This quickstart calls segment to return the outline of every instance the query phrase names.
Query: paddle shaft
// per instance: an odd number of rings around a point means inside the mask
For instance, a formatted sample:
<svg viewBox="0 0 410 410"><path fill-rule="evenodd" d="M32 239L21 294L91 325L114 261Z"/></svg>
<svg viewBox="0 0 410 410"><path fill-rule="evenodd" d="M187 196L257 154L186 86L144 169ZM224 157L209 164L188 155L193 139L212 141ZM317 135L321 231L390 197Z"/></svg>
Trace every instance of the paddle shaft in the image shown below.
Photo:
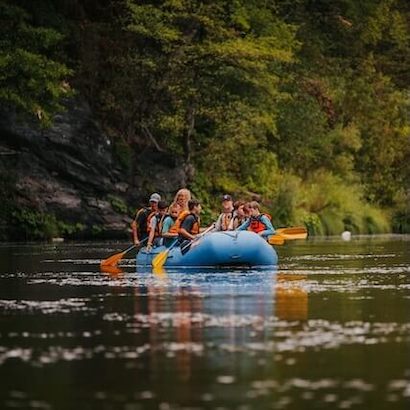
<svg viewBox="0 0 410 410"><path fill-rule="evenodd" d="M215 224L210 225L208 228L198 235L192 240L188 243L182 247L181 246L181 251L185 250L187 247L191 245L195 242L196 242L209 232L214 228Z"/></svg>
<svg viewBox="0 0 410 410"><path fill-rule="evenodd" d="M148 238L147 238L143 240L137 245L134 244L129 247L123 251L110 256L110 257L101 261L100 266L115 266L118 261L122 259L124 255L134 248L143 244Z"/></svg>
<svg viewBox="0 0 410 410"><path fill-rule="evenodd" d="M166 261L169 253L171 249L173 249L178 242L179 244L179 239L176 239L167 249L161 252L153 258L152 262L151 262L153 269L157 269L162 267ZM209 227L203 232L197 236L191 241L183 247L182 246L181 251L185 250L187 247L191 245L202 237L207 233L214 228L214 224L213 224Z"/></svg>

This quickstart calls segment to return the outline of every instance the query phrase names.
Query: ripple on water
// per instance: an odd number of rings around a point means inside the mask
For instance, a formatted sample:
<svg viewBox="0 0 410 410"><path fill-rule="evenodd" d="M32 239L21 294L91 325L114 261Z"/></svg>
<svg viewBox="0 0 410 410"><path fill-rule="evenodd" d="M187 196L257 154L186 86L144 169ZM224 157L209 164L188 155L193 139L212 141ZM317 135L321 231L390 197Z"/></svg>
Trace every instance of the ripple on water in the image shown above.
<svg viewBox="0 0 410 410"><path fill-rule="evenodd" d="M86 304L91 300L88 298L68 298L66 299L62 299L51 301L25 300L0 300L0 310L6 311L7 313L14 312L18 313L23 311L27 313L31 312L35 314L41 313L42 314L68 313L85 311L90 312L90 307Z"/></svg>
<svg viewBox="0 0 410 410"><path fill-rule="evenodd" d="M380 390L387 403L402 402L410 398L410 376L403 364L393 377L374 377L354 370L345 378L337 371L340 364L338 349L348 346L343 352L378 353L390 349L400 351L410 343L410 323L395 323L403 319L402 311L408 307L410 280L410 266L387 248L374 255L356 248L351 255L346 247L339 254L336 249L326 248L322 254L280 257L280 271L264 275L254 271L180 273L171 271L161 277L148 272L136 272L135 257L122 261L123 273L110 275L97 272L100 259L95 259L99 252L108 255L116 252L115 247L84 249L74 258L73 248L61 251L51 247L43 252L26 252L22 257L36 255L35 263L25 268L36 272L3 272L1 277L23 293L10 295L2 293L0 312L7 326L0 329L0 364L47 368L42 374L54 374L55 364L82 362L78 367L84 368L90 363L106 363L112 368L147 370L155 376L156 367L142 368L157 363L175 371L167 382L172 383L181 357L192 358L192 384L203 406L224 407L219 391L231 401L242 395L247 401L240 408L254 408L251 400L261 397L273 408L293 408L312 407L317 403L330 408L366 408L365 402L372 403ZM97 404L111 406L113 397L126 408L133 408L134 400L160 400L161 391L152 385L134 388L128 396L121 387L111 395L111 390L90 392L96 399L108 402ZM306 297L310 311L300 320L285 320L279 314L279 294L297 290ZM348 321L335 310L327 314L332 297L353 307L369 308L371 315L346 315L360 320ZM47 406L14 389L9 396L11 406L23 408ZM374 307L393 300L399 310L389 315L376 316L380 312ZM305 373L302 365L319 356L325 360L311 373ZM163 410L178 408L179 404L160 402L151 404ZM45 299L64 294L61 300L35 300L44 290ZM206 378L208 384L202 392L195 383ZM57 315L43 320L34 321L32 316ZM209 373L193 373L213 366ZM243 360L253 372L241 366ZM25 326L24 315L28 315L29 324ZM82 320L85 315L96 316L88 320ZM374 350L365 345L381 345ZM239 387L244 380L247 384L243 390ZM176 311L183 306L189 311ZM16 325L18 314L23 318ZM337 357L333 363L328 357Z"/></svg>
<svg viewBox="0 0 410 410"><path fill-rule="evenodd" d="M52 259L48 259L42 260L42 263L54 263L72 264L76 265L80 264L89 265L95 265L99 266L101 262L101 259L90 259L92 258L81 259L75 258L77 259L56 259L58 260Z"/></svg>
<svg viewBox="0 0 410 410"><path fill-rule="evenodd" d="M18 332L0 335L0 342L4 337L27 338L39 338L57 342L72 337L79 343L84 339L95 340L94 347L79 346L71 348L56 345L47 346L41 349L17 347L11 349L6 346L0 346L0 365L9 359L19 360L35 366L44 365L61 361L83 360L102 355L107 359L124 359L137 358L149 351L164 352L167 357L172 357L176 352L183 351L196 355L213 354L217 351L227 353L240 353L252 356L256 353L265 353L304 352L308 350L337 349L344 345L363 345L397 342L409 343L410 339L410 324L384 323L375 323L354 321L343 324L324 320L310 320L305 323L283 321L273 318L265 319L255 316L242 317L238 315L219 316L205 315L184 315L160 314L151 316L136 315L126 328L125 333L133 334L144 328L180 328L181 323L192 328L198 327L203 330L204 337L202 341L173 342L156 340L155 345L148 343L138 346L106 346L98 344L101 334L100 330L95 331L42 333ZM233 327L254 330L253 334L249 332L249 338L233 343L226 342L230 338L215 344L212 338L207 337L206 329L222 329L229 333ZM273 335L270 341L260 341L259 333L268 331ZM116 321L123 321L129 318L105 315L103 320ZM391 384L392 390L403 386L399 382ZM113 335L120 335L113 327Z"/></svg>
<svg viewBox="0 0 410 410"><path fill-rule="evenodd" d="M394 254L376 254L378 255L372 254L342 254L339 253L335 254L330 254L310 255L292 256L291 260L296 261L335 261L342 260L340 261L353 260L372 259L374 260L387 258L391 258L397 256Z"/></svg>
<svg viewBox="0 0 410 410"><path fill-rule="evenodd" d="M48 273L42 273L35 276L28 276L27 284L32 285L38 285L42 284L62 286L96 286L121 287L141 287L149 289L160 289L164 294L174 292L176 288L187 287L190 294L200 292L216 294L230 293L233 290L240 290L241 294L248 293L266 293L272 286L275 276L275 272L258 272L249 271L245 272L228 273L226 272L212 274L208 272L182 273L168 273L164 278L150 273L122 273L115 275L104 274L94 272Z"/></svg>

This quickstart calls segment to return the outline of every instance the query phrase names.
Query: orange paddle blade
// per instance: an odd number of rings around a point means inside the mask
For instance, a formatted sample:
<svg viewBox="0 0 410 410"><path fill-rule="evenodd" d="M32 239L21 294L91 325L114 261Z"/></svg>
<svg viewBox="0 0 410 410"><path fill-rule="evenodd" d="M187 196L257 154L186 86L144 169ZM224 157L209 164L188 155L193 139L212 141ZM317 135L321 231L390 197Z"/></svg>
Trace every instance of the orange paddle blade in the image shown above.
<svg viewBox="0 0 410 410"><path fill-rule="evenodd" d="M100 265L101 267L108 266L115 266L118 262L118 261L122 259L126 252L122 252L115 254L106 259L101 261Z"/></svg>
<svg viewBox="0 0 410 410"><path fill-rule="evenodd" d="M280 228L276 230L276 234L282 236L285 240L306 239L308 234L307 229L304 227L292 227L288 228Z"/></svg>
<svg viewBox="0 0 410 410"><path fill-rule="evenodd" d="M271 235L268 240L269 244L274 245L283 245L285 241L285 239L280 235Z"/></svg>
<svg viewBox="0 0 410 410"><path fill-rule="evenodd" d="M117 277L123 274L123 270L116 266L105 265L101 265L100 267L100 271L108 274L112 277Z"/></svg>
<svg viewBox="0 0 410 410"><path fill-rule="evenodd" d="M270 236L268 242L273 245L280 245L284 244L285 240L306 239L308 234L307 229L301 225L300 227L296 227L282 228L277 229L275 235Z"/></svg>
<svg viewBox="0 0 410 410"><path fill-rule="evenodd" d="M113 255L108 258L101 261L100 265L101 267L108 266L116 266L117 262L122 259L126 253L135 247L135 245L132 245L132 246L121 252Z"/></svg>

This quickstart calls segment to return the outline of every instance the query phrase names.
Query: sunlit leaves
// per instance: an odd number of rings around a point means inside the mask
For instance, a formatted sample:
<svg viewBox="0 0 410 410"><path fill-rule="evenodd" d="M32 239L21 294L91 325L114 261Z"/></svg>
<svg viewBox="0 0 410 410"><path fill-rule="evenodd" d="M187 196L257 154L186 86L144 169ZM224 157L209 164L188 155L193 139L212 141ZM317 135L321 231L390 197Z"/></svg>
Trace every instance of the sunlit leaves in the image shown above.
<svg viewBox="0 0 410 410"><path fill-rule="evenodd" d="M133 52L140 63L135 66L131 81L138 84L138 79L151 78L149 94L134 95L139 104L147 97L151 109L136 116L150 127L160 144L201 164L199 157L204 150L217 152L217 146L222 136L228 140L232 137L221 130L226 127L232 128L232 136L242 138L241 129L244 123L252 140L257 133L263 145L267 134L275 129L275 102L279 95L279 76L285 65L293 61L293 28L283 23L279 24L273 8L256 1L245 3L241 1L231 2L226 1L206 3L194 0L180 1L148 2L142 3L128 1L128 23L125 29L130 33ZM241 178L241 168L229 168L227 178ZM229 111L240 101L242 116L229 115ZM144 62L149 59L156 61L152 68ZM251 146L244 137L245 147ZM153 94L159 96L155 101L151 98Z"/></svg>

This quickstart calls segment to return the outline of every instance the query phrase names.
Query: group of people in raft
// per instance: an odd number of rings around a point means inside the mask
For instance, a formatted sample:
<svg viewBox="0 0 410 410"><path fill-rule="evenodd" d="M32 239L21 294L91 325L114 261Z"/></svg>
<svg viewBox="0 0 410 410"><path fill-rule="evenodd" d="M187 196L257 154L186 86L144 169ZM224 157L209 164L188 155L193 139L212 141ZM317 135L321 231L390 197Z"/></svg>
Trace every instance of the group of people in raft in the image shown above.
<svg viewBox="0 0 410 410"><path fill-rule="evenodd" d="M140 208L131 224L134 244L137 246L146 242L147 252L151 251L152 247L163 245L169 248L177 239L183 250L187 250L191 241L200 233L200 221L201 205L199 201L191 198L191 192L187 189L180 189L176 194L173 202L169 206L158 193L153 193L149 199L149 207ZM209 230L216 231L249 230L254 232L266 239L275 233L269 214L261 213L259 203L255 201L248 202L240 201L233 202L232 196L227 194L222 196L222 212Z"/></svg>

